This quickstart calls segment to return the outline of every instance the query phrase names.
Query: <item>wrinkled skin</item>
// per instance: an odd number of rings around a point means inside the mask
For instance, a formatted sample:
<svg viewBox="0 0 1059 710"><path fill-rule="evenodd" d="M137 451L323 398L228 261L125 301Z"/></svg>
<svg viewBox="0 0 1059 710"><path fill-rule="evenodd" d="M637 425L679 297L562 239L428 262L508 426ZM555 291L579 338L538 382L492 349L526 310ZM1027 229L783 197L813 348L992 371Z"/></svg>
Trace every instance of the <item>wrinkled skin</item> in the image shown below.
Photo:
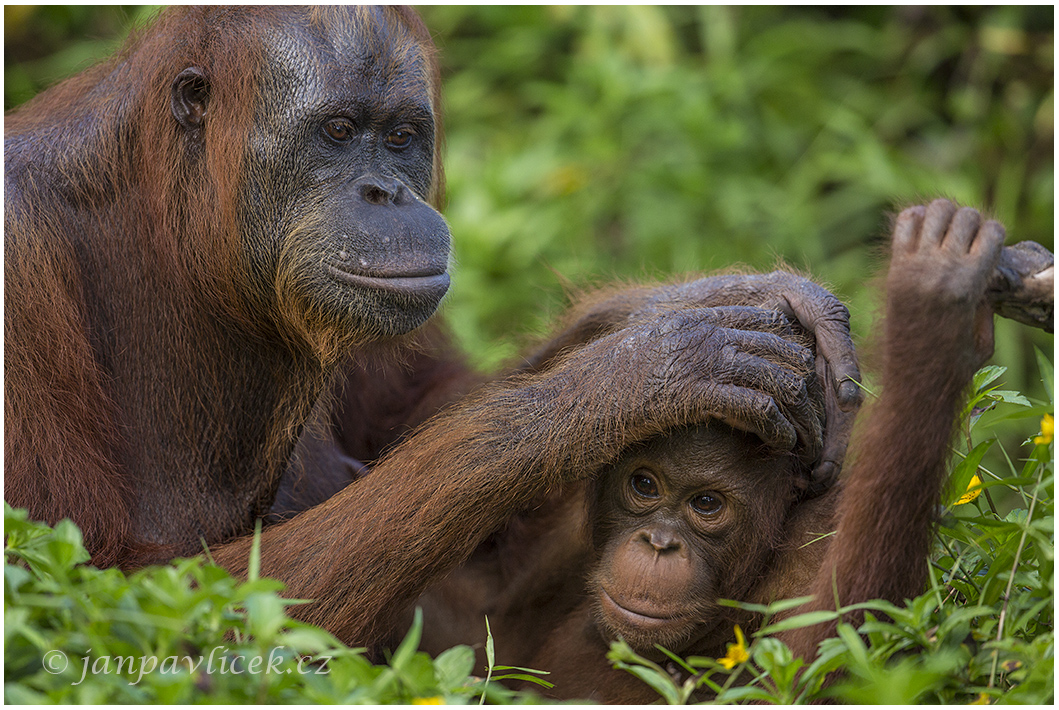
<svg viewBox="0 0 1059 710"><path fill-rule="evenodd" d="M732 330L773 331L782 315L813 335L817 380L826 392L827 424L822 440L801 452L816 463L811 479L816 492L826 491L836 479L844 458L854 417L864 399L859 386L860 376L855 350L848 330L849 312L840 301L820 286L802 277L781 271L771 273L710 277L670 286L626 290L609 299L590 300L575 310L567 328L530 358L531 363L544 362L582 338L599 335L628 324L656 319L674 310L700 306L753 306L769 312L756 315L734 308L709 313L710 322ZM807 425L812 419L795 416L790 421ZM822 445L822 454L817 456L817 445ZM733 411L743 408L741 403L733 406Z"/></svg>

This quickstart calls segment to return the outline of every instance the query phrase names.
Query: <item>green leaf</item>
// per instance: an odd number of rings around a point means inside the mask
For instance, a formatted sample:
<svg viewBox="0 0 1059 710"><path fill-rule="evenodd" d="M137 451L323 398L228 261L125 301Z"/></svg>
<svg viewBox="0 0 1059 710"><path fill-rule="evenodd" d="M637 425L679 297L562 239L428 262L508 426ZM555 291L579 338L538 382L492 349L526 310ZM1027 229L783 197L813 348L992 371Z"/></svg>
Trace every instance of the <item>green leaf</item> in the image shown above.
<svg viewBox="0 0 1059 710"><path fill-rule="evenodd" d="M1028 407L1032 406L1030 400L1018 392L1010 390L993 390L988 393L988 397L998 401Z"/></svg>
<svg viewBox="0 0 1059 710"><path fill-rule="evenodd" d="M987 439L980 442L953 468L946 491L945 497L946 505L951 508L967 491L970 481L976 474L983 458L996 439Z"/></svg>
<svg viewBox="0 0 1059 710"><path fill-rule="evenodd" d="M657 649L667 657L686 671L693 674L696 672L694 667L693 667L686 661L677 655L660 645L655 644L655 648Z"/></svg>
<svg viewBox="0 0 1059 710"><path fill-rule="evenodd" d="M497 670L512 670L523 671L529 673L548 675L550 672L548 671L515 666L497 665L493 668Z"/></svg>
<svg viewBox="0 0 1059 710"><path fill-rule="evenodd" d="M485 685L488 686L494 670L495 662L495 655L493 639L489 620L488 616L485 616L486 636L485 650L486 658L487 672L485 681ZM484 705L486 700L486 694L483 690L479 704Z"/></svg>
<svg viewBox="0 0 1059 710"><path fill-rule="evenodd" d="M260 548L261 536L261 520L259 517L255 522L255 528L248 563L247 579L252 582L257 580L260 575L260 560L261 552Z"/></svg>
<svg viewBox="0 0 1059 710"><path fill-rule="evenodd" d="M1053 388L1054 368L1051 362L1048 358L1039 348L1035 348L1035 354L1041 379L1050 401L1054 399Z"/></svg>
<svg viewBox="0 0 1059 710"><path fill-rule="evenodd" d="M764 626L757 634L772 634L793 629L801 628L819 623L831 621L839 617L839 613L835 611L830 611L823 610L819 611L807 612Z"/></svg>
<svg viewBox="0 0 1059 710"><path fill-rule="evenodd" d="M812 596L804 596L781 600L765 605L726 599L718 599L717 604L724 606L742 609L766 616L773 616L788 610L805 604L812 600Z"/></svg>
<svg viewBox="0 0 1059 710"><path fill-rule="evenodd" d="M1006 367L994 365L988 365L977 371L973 377L972 387L972 391L977 394L982 392L985 387L1000 377L1007 371Z"/></svg>
<svg viewBox="0 0 1059 710"><path fill-rule="evenodd" d="M450 648L438 655L434 662L435 673L440 687L447 690L455 688L466 682L467 678L473 671L475 662L475 654L473 649L465 645L461 645Z"/></svg>
<svg viewBox="0 0 1059 710"><path fill-rule="evenodd" d="M837 630L838 635L845 644L848 651L852 659L856 664L856 670L859 672L865 672L870 666L866 647L855 629L850 625L846 623L838 623Z"/></svg>
<svg viewBox="0 0 1059 710"><path fill-rule="evenodd" d="M411 627L402 641L392 656L390 662L390 666L395 669L399 670L410 663L418 648L421 639L423 622L422 609L417 607L414 612L413 621Z"/></svg>
<svg viewBox="0 0 1059 710"><path fill-rule="evenodd" d="M778 702L776 697L761 687L751 686L746 686L742 687L735 687L725 690L722 702L727 703L741 702L743 701L773 704Z"/></svg>
<svg viewBox="0 0 1059 710"><path fill-rule="evenodd" d="M248 630L256 639L265 644L269 644L277 634L287 620L284 601L273 592L256 592L248 595L244 603L247 612L248 624Z"/></svg>
<svg viewBox="0 0 1059 710"><path fill-rule="evenodd" d="M489 621L488 616L485 617L485 622L487 634L485 646L485 650L487 665L491 670L494 666L495 662L495 653L494 644Z"/></svg>
<svg viewBox="0 0 1059 710"><path fill-rule="evenodd" d="M669 675L654 668L638 665L622 664L618 666L629 672L648 685L665 700L667 704L674 705L682 704L681 693Z"/></svg>
<svg viewBox="0 0 1059 710"><path fill-rule="evenodd" d="M529 682L545 688L550 688L554 687L554 684L542 678L533 675L517 673L492 676L492 680L496 681L508 679L519 680Z"/></svg>

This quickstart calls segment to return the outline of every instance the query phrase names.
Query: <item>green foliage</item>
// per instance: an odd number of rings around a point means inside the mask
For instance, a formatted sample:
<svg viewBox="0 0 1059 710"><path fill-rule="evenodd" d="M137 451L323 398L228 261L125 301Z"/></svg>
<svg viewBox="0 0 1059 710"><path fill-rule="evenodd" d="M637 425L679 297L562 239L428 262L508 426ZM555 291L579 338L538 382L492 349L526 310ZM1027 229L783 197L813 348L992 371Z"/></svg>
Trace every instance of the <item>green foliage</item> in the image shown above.
<svg viewBox="0 0 1059 710"><path fill-rule="evenodd" d="M1035 404L1019 394L989 386L1003 374L1003 368L989 367L977 373L964 414L966 439L950 478L950 492L930 562L932 583L924 593L902 606L877 600L842 608L865 610L866 620L859 630L841 622L837 636L821 644L819 656L808 666L772 634L839 617L839 612L815 611L768 623L773 615L801 604L803 599L789 600L768 606L728 603L765 615L766 621L746 650L749 657L730 670L713 658L673 658L687 673L680 685L661 667L639 656L621 641L613 645L608 659L645 681L669 704L682 704L706 695L721 703L756 702L789 704L828 699L844 703L910 704L915 703L967 704L971 702L1049 704L1054 701L1054 445L1049 434L1026 439L1027 451L1019 466L1012 460L1003 476L973 464L985 447L998 444L994 438L974 443L985 412L1003 403L1004 417L1035 422L1055 409L1051 397L1051 363L1038 352L1042 372L1048 383L1049 402ZM966 490L972 474L983 480L982 494L960 505L955 502ZM1000 513L992 492L1007 489L1015 503L1013 509ZM844 673L825 689L824 679L838 668Z"/></svg>
<svg viewBox="0 0 1059 710"><path fill-rule="evenodd" d="M516 703L533 698L471 676L475 657L472 649L460 645L432 659L417 650L421 626L420 617L386 664L373 665L360 649L348 648L322 629L289 619L284 610L294 602L278 596L282 583L253 575L244 583L200 557L148 568L127 576L117 569L101 570L82 564L88 560L77 527L65 520L53 528L28 520L25 512L5 505L5 552L4 695L8 703L361 703L469 703L483 696L492 703Z"/></svg>

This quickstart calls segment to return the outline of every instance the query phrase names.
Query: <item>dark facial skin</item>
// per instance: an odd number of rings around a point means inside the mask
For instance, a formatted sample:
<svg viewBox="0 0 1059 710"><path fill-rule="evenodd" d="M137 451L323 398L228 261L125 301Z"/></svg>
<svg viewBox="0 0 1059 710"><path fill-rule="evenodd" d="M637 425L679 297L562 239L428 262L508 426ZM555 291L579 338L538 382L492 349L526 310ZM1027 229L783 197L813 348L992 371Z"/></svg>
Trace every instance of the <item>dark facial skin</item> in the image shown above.
<svg viewBox="0 0 1059 710"><path fill-rule="evenodd" d="M368 23L355 11L318 27L300 15L267 37L269 59L262 94L283 97L279 102L261 102L249 140L246 211L253 219L246 225L251 274L264 275L258 279L263 302L278 298L281 311L299 312L324 327L339 327L370 336L400 335L422 324L435 310L448 287L449 231L441 215L426 202L431 198L436 120L428 61L418 43L400 40L408 30L376 8L365 8L374 17Z"/></svg>
<svg viewBox="0 0 1059 710"><path fill-rule="evenodd" d="M755 437L715 422L671 436L657 438L630 451L601 476L593 517L593 537L600 559L588 582L598 628L608 641L621 636L640 653L655 654L655 643L677 652L698 640L719 622L717 598L740 598L754 577L745 571L762 567L778 536L793 498L790 458L771 455Z"/></svg>

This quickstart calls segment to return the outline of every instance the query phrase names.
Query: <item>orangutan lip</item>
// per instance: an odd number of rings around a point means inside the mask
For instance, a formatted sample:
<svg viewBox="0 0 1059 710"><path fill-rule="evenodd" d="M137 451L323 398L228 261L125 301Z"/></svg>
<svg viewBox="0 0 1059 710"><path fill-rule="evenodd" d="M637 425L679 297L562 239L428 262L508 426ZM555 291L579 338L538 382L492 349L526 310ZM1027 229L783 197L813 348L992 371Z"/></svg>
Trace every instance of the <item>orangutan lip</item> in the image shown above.
<svg viewBox="0 0 1059 710"><path fill-rule="evenodd" d="M450 282L449 273L443 272L438 274L416 275L370 276L350 272L329 264L327 267L330 274L339 281L360 287L403 295L436 295L440 298L448 289Z"/></svg>
<svg viewBox="0 0 1059 710"><path fill-rule="evenodd" d="M600 587L600 598L605 610L611 613L615 613L642 627L661 627L671 625L681 620L671 617L661 617L651 616L632 611L624 607L618 603L608 594L606 590Z"/></svg>

